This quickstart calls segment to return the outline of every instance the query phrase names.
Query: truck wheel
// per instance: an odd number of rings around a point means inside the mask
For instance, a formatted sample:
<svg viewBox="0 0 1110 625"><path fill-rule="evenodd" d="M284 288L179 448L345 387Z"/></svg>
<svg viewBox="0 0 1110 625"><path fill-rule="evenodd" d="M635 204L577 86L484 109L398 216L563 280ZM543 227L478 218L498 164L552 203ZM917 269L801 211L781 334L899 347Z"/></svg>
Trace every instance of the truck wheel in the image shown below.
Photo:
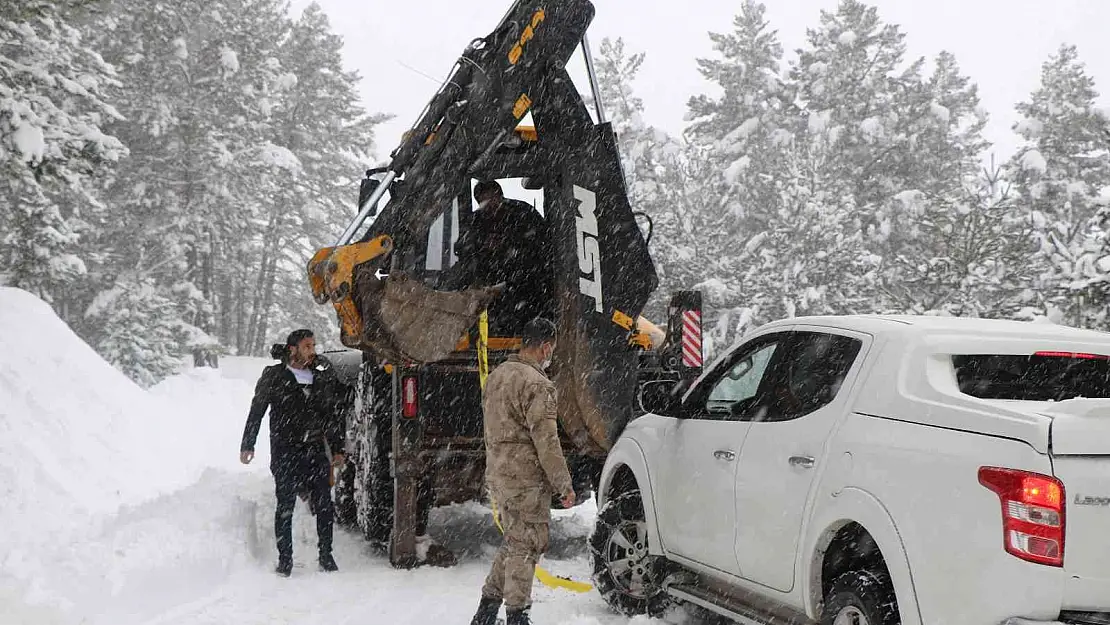
<svg viewBox="0 0 1110 625"><path fill-rule="evenodd" d="M357 402L354 432L355 462L353 481L354 501L358 526L368 540L378 543L388 543L393 525L393 482L390 465L390 456L392 448L392 419L389 410L391 405L390 394L391 390L389 377L364 369L360 375L370 378L360 385L361 392Z"/></svg>
<svg viewBox="0 0 1110 625"><path fill-rule="evenodd" d="M638 490L624 493L610 500L598 511L594 529L589 538L590 560L594 585L612 609L626 616L647 615L654 618L660 617L673 604L662 588L665 559L648 554L648 534L641 494Z"/></svg>
<svg viewBox="0 0 1110 625"><path fill-rule="evenodd" d="M825 599L820 621L820 625L900 625L900 620L892 582L887 574L868 571L848 571L835 579Z"/></svg>
<svg viewBox="0 0 1110 625"><path fill-rule="evenodd" d="M354 484L357 467L354 449L349 449L344 465L336 471L334 488L335 522L340 526L353 528L357 526L357 506L355 500L355 488ZM351 438L352 431L351 426L357 422L356 403L355 396L358 388L349 390L343 403L344 419L348 426L344 434L345 438Z"/></svg>
<svg viewBox="0 0 1110 625"><path fill-rule="evenodd" d="M357 468L355 454L350 454L347 458L346 462L338 474L334 488L335 506L335 523L344 527L355 527L357 523L357 506L355 500L355 492L354 481Z"/></svg>
<svg viewBox="0 0 1110 625"><path fill-rule="evenodd" d="M389 457L391 440L388 427L384 427L379 423L373 423L369 426L365 442L359 446L359 465L356 471L356 500L358 511L358 521L365 537L372 542L389 542L393 524L393 482L390 472ZM386 439L383 445L381 438Z"/></svg>

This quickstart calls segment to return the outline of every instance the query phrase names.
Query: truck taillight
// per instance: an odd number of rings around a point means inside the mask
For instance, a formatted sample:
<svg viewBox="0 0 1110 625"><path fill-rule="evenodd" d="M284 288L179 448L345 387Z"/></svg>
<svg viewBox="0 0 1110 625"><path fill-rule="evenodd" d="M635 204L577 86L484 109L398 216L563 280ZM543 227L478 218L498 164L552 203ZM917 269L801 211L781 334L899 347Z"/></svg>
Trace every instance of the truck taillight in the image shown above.
<svg viewBox="0 0 1110 625"><path fill-rule="evenodd" d="M418 398L417 378L413 376L402 378L402 415L406 418L415 418L418 414L419 403Z"/></svg>
<svg viewBox="0 0 1110 625"><path fill-rule="evenodd" d="M980 467L978 474L979 482L999 496L1001 502L1004 545L1007 552L1021 559L1035 563L1058 567L1063 565L1065 527L1064 486L1058 479L1050 476L1010 469L994 467Z"/></svg>

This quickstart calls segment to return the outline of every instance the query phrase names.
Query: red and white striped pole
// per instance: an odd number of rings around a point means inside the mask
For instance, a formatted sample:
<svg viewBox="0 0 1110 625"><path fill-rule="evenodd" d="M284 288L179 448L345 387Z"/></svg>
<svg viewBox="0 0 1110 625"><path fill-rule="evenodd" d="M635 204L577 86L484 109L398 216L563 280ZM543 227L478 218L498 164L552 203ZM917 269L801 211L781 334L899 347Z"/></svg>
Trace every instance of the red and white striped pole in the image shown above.
<svg viewBox="0 0 1110 625"><path fill-rule="evenodd" d="M694 368L701 367L703 361L701 315L700 310L687 310L682 313L683 322L682 337L682 351L683 355L682 362L683 366Z"/></svg>

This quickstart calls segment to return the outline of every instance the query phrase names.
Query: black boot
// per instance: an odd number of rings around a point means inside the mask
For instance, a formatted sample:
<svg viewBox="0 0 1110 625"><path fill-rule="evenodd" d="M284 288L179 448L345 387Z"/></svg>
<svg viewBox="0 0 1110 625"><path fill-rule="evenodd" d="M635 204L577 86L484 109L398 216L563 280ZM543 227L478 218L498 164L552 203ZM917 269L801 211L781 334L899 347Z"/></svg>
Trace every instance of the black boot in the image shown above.
<svg viewBox="0 0 1110 625"><path fill-rule="evenodd" d="M529 614L530 610L530 606L522 608L506 610L506 625L531 625Z"/></svg>
<svg viewBox="0 0 1110 625"><path fill-rule="evenodd" d="M293 566L292 558L288 556L280 556L275 570L277 574L286 577L290 577Z"/></svg>
<svg viewBox="0 0 1110 625"><path fill-rule="evenodd" d="M328 572L333 572L338 571L338 567L333 557L330 553L322 553L319 557L319 563L322 570Z"/></svg>
<svg viewBox="0 0 1110 625"><path fill-rule="evenodd" d="M502 600L483 597L480 602L479 606L471 622L471 625L496 625L498 613L500 609Z"/></svg>

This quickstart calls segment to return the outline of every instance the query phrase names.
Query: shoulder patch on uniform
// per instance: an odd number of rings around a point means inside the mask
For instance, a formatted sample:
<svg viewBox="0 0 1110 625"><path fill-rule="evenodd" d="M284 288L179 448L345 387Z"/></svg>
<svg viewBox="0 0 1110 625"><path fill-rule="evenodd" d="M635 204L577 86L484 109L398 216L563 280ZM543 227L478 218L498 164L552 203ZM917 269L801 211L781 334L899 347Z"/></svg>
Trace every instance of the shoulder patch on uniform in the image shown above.
<svg viewBox="0 0 1110 625"><path fill-rule="evenodd" d="M544 385L543 393L544 397L545 409L546 409L553 413L556 411L556 391L554 385Z"/></svg>

